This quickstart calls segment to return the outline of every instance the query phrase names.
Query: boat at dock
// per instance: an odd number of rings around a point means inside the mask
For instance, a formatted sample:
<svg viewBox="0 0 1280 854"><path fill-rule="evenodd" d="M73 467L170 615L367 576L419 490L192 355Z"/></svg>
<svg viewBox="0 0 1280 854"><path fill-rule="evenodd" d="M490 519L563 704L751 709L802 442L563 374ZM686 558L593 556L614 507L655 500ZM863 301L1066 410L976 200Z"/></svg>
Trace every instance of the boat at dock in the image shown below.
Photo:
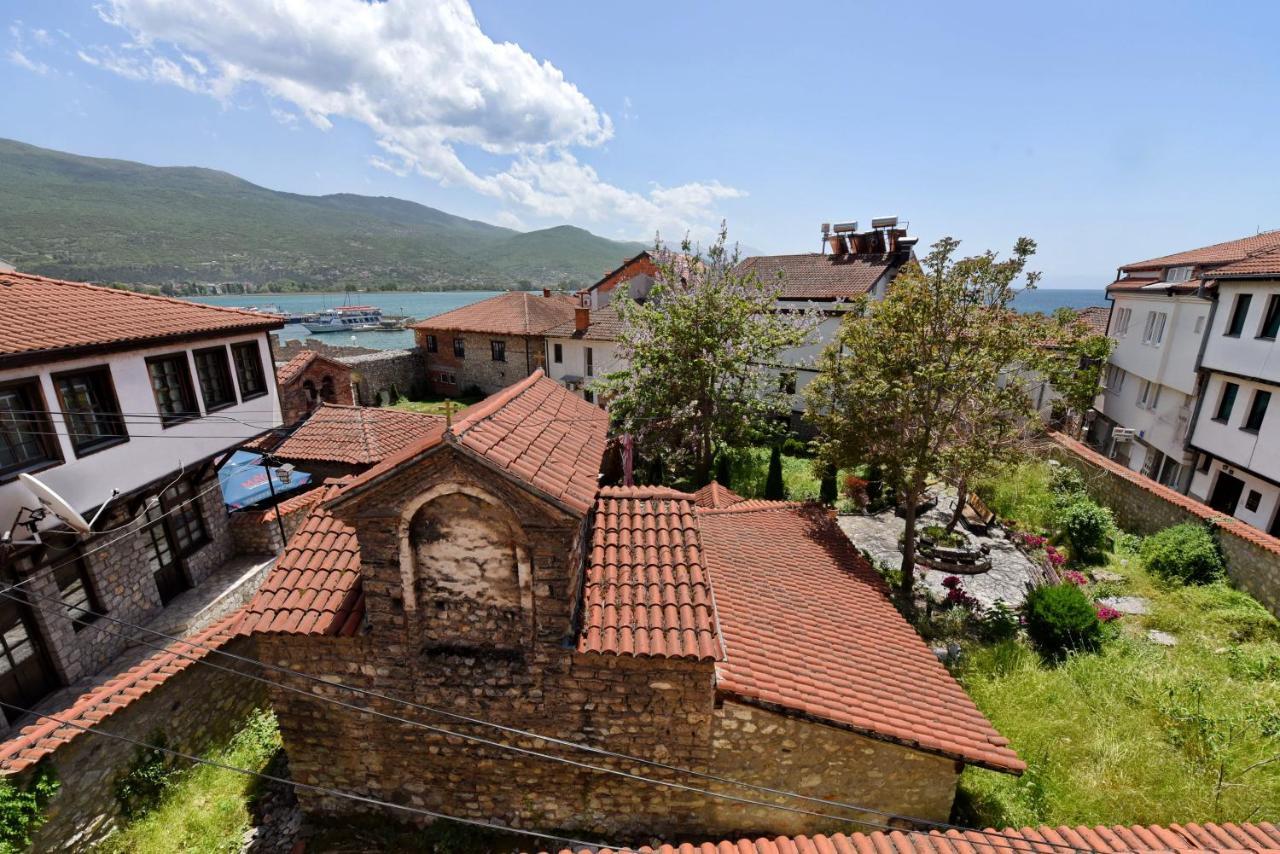
<svg viewBox="0 0 1280 854"><path fill-rule="evenodd" d="M316 333L365 331L383 329L381 308L367 306L345 306L329 309L316 313L313 318L305 320L302 324L309 332Z"/></svg>

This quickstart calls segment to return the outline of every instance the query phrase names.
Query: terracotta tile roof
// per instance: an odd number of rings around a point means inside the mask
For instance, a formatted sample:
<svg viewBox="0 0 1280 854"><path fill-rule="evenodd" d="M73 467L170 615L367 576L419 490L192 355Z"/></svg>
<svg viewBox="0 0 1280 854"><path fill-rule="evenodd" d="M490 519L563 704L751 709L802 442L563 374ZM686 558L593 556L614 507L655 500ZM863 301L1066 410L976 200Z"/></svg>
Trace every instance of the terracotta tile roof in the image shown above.
<svg viewBox="0 0 1280 854"><path fill-rule="evenodd" d="M364 603L360 572L360 549L355 529L335 516L324 506L323 501L334 496L342 487L330 484L325 494L290 539L283 553L245 609L240 629L244 632L351 636L358 630L364 611Z"/></svg>
<svg viewBox="0 0 1280 854"><path fill-rule="evenodd" d="M793 255L753 256L742 261L737 268L742 272L754 272L763 283L773 281L780 273L783 277L782 298L827 300L852 298L869 293L878 280L895 266L895 255L831 255L815 253Z"/></svg>
<svg viewBox="0 0 1280 854"><path fill-rule="evenodd" d="M1280 276L1280 247L1271 250L1255 254L1243 259L1216 268L1209 274L1216 278L1247 278Z"/></svg>
<svg viewBox="0 0 1280 854"><path fill-rule="evenodd" d="M825 511L813 507L777 502L745 501L726 509L697 511L705 562L709 572L727 657L718 667L718 690L748 702L779 707L870 735L998 770L1020 772L1024 764L891 603L883 582Z"/></svg>
<svg viewBox="0 0 1280 854"><path fill-rule="evenodd" d="M1233 824L1191 823L1162 826L1153 825L1010 828L998 832L1006 839L991 836L994 831L960 830L936 831L902 831L728 840L696 844L649 846L624 850L644 854L1008 854L1013 850L1051 854L1062 854L1069 849L1098 852L1216 851L1264 852L1280 850L1280 828L1270 822ZM566 849L560 854L624 854L610 849L584 849L576 853Z"/></svg>
<svg viewBox="0 0 1280 854"><path fill-rule="evenodd" d="M1090 306L1076 312L1077 320L1082 322L1096 335L1106 336L1110 317L1110 308L1102 306Z"/></svg>
<svg viewBox="0 0 1280 854"><path fill-rule="evenodd" d="M286 385L295 379L315 360L327 362L345 371L350 371L349 366L335 359L323 355L309 349L303 349L288 362L277 369L276 373L277 383L282 386Z"/></svg>
<svg viewBox="0 0 1280 854"><path fill-rule="evenodd" d="M703 561L692 495L672 490L649 487L613 487L602 490L594 509L592 545L587 563L583 599L583 628L578 643L579 652L716 660L724 657L715 619L715 608Z"/></svg>
<svg viewBox="0 0 1280 854"><path fill-rule="evenodd" d="M1140 291L1150 285L1156 284L1160 282L1159 278L1147 276L1125 276L1119 278L1108 285L1106 288L1107 293L1120 291L1124 292L1133 291Z"/></svg>
<svg viewBox="0 0 1280 854"><path fill-rule="evenodd" d="M478 455L572 509L585 514L595 500L608 427L608 414L545 376L540 368L527 378L468 408L456 419L445 439Z"/></svg>
<svg viewBox="0 0 1280 854"><path fill-rule="evenodd" d="M201 335L232 334L282 328L281 320L240 310L208 306L180 300L17 273L0 273L0 364L26 357L69 357L83 351L95 349L126 349L169 340Z"/></svg>
<svg viewBox="0 0 1280 854"><path fill-rule="evenodd" d="M274 448L274 455L291 460L310 460L361 465L375 464L407 446L417 444L430 437L439 438L444 429L445 419L440 416L390 408L350 406L322 403L303 423Z"/></svg>
<svg viewBox="0 0 1280 854"><path fill-rule="evenodd" d="M1221 243L1124 265L1121 269L1125 271L1180 266L1220 265L1240 261L1255 254L1272 251L1280 248L1280 229Z"/></svg>
<svg viewBox="0 0 1280 854"><path fill-rule="evenodd" d="M238 611L190 637L188 641L175 641L121 673L105 678L102 682L80 696L69 707L56 709L38 708L44 713L79 726L92 727L144 696L241 633L237 627L244 613ZM41 718L0 743L0 773L11 774L24 770L65 744L84 734L83 730Z"/></svg>
<svg viewBox="0 0 1280 854"><path fill-rule="evenodd" d="M1175 505L1193 515L1276 555L1280 555L1280 540L1240 520L1213 509L1207 505L1152 480L1120 463L1101 454L1084 444L1061 433L1051 432L1047 435L1055 443L1079 456L1088 462L1140 487L1152 495Z"/></svg>
<svg viewBox="0 0 1280 854"><path fill-rule="evenodd" d="M694 493L694 503L701 508L720 509L741 503L744 499L726 487L714 480Z"/></svg>
<svg viewBox="0 0 1280 854"><path fill-rule="evenodd" d="M560 338L582 340L616 341L620 337L623 325L613 304L590 311L588 328L583 333L576 329L575 319L571 319L545 331L545 336L549 338Z"/></svg>
<svg viewBox="0 0 1280 854"><path fill-rule="evenodd" d="M509 292L427 318L411 325L414 329L459 331L507 335L541 335L548 329L567 321L572 321L577 302L571 296L560 294L543 296L541 292Z"/></svg>

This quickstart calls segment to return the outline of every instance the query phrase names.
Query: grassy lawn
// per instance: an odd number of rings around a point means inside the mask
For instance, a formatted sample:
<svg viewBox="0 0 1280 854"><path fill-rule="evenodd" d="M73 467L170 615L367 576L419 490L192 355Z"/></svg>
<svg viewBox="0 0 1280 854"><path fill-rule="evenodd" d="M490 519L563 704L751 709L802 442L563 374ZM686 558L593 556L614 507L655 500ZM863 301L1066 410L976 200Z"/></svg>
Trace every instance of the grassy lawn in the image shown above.
<svg viewBox="0 0 1280 854"><path fill-rule="evenodd" d="M433 396L421 400L413 401L403 398L391 407L408 411L444 416L450 401L452 402L453 410L455 414L462 409L479 401L481 397L463 397L449 398L442 396Z"/></svg>
<svg viewBox="0 0 1280 854"><path fill-rule="evenodd" d="M1126 577L1122 582L1094 582L1085 589L1092 596L1133 595L1150 600L1148 615L1127 615L1109 625L1100 652L1074 654L1058 665L1047 664L1022 638L991 644L968 643L957 674L982 710L1031 767L1021 779L971 768L962 777L956 817L979 826L1280 820L1280 623L1254 599L1222 582L1190 587L1162 581L1144 571L1131 537L1123 536L1103 569ZM1047 466L1033 463L984 488L994 508L1028 526L1053 530ZM1151 628L1175 635L1176 646L1160 646L1146 637Z"/></svg>
<svg viewBox="0 0 1280 854"><path fill-rule="evenodd" d="M205 765L201 765L174 776L156 807L123 828L109 839L103 849L114 854L169 854L176 851L216 854L239 851L243 835L250 825L250 808L260 784L256 778ZM207 755L210 760L254 771L263 771L281 745L274 714L259 711L226 747Z"/></svg>
<svg viewBox="0 0 1280 854"><path fill-rule="evenodd" d="M763 446L734 451L731 467L731 489L745 498L764 498L770 451ZM791 500L817 500L820 492L820 480L813 474L813 461L808 458L782 454L783 480L787 498Z"/></svg>

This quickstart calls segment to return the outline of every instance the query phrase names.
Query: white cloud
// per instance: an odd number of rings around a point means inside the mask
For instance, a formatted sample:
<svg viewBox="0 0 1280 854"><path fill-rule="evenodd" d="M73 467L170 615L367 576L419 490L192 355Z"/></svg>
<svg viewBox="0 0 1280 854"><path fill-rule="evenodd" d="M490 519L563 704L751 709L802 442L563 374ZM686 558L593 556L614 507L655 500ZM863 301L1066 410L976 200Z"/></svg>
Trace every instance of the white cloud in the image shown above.
<svg viewBox="0 0 1280 854"><path fill-rule="evenodd" d="M614 134L613 122L557 69L510 42L496 42L483 33L466 0L273 0L106 0L100 11L105 20L129 32L129 42L80 52L80 59L125 77L174 85L226 101L244 86L259 87L271 101L285 102L318 128L327 129L340 118L370 127L383 153L370 158L371 165L400 174L412 171L444 184L465 187L541 217L624 224L637 235L657 228L701 228L715 222L715 203L744 194L714 181L637 193L610 185L572 152L598 147ZM486 174L470 168L460 156L470 149L498 156L506 165Z"/></svg>
<svg viewBox="0 0 1280 854"><path fill-rule="evenodd" d="M47 47L52 41L47 30L26 28L21 20L15 20L10 23L8 29L13 46L7 51L6 56L9 62L28 71L44 76L53 73L53 69L46 63L34 57L31 50L31 44Z"/></svg>
<svg viewBox="0 0 1280 854"><path fill-rule="evenodd" d="M7 55L10 62L18 66L37 74L46 75L50 73L51 69L47 64L34 60L29 57L20 49L14 48L9 51Z"/></svg>

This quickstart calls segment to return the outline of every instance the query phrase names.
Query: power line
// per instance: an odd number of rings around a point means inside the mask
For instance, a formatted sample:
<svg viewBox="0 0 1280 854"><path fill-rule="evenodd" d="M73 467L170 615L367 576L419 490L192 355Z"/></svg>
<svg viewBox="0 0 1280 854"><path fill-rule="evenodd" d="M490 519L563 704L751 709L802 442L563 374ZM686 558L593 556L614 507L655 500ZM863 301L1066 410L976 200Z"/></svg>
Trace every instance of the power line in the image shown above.
<svg viewBox="0 0 1280 854"><path fill-rule="evenodd" d="M536 831L494 824L476 819L457 817L417 807L390 802L339 789L299 782L207 759L123 735L81 725L0 700L0 706L48 720L84 732L134 745L145 749L159 751L192 762L283 785L288 785L332 796L402 811L437 819L446 820L497 831L568 843L589 848L611 848L623 854L634 850L626 847L619 847Z"/></svg>
<svg viewBox="0 0 1280 854"><path fill-rule="evenodd" d="M37 599L53 602L61 607L145 632L168 640L254 666L297 677L333 688L345 689L364 695L470 723L595 754L784 797L941 828L984 834L1006 840L1010 838L991 831L982 831L848 803L803 795L645 759L522 730L421 705L413 702L348 685L328 681L310 674L239 655L183 638L177 638L134 623L68 604L58 599L32 594ZM250 673L218 665L210 661L142 641L136 641L151 649L170 652L185 659L236 675L355 711L487 746L624 778L740 803L890 831L896 829L883 823L819 812L717 792L672 781L660 780L621 770L592 764L455 731L318 694ZM94 623L88 625L108 634L134 639ZM1072 851L1087 850L1058 844ZM18 598L0 590L8 599Z"/></svg>

